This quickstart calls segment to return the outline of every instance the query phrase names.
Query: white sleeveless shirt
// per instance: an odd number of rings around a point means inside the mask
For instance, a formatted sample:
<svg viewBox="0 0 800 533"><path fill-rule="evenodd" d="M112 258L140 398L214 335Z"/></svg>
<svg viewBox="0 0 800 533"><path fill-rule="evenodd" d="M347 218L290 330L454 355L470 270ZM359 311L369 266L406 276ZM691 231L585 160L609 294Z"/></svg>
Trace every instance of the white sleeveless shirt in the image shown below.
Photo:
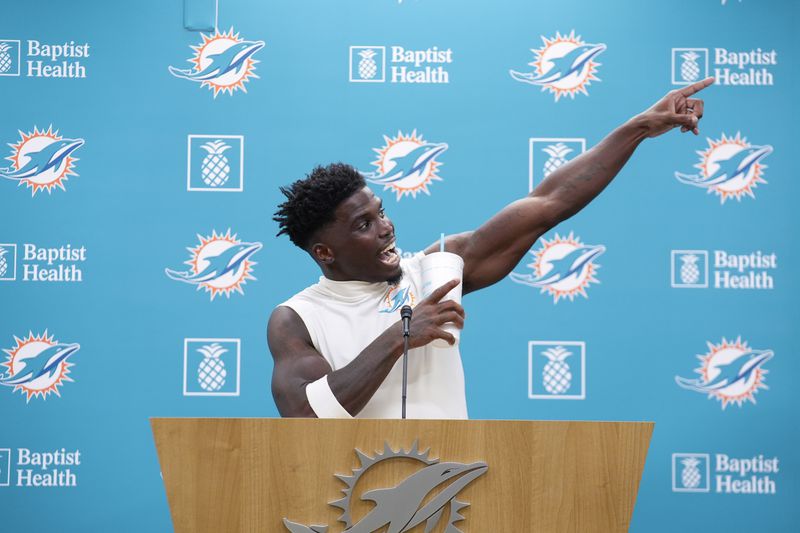
<svg viewBox="0 0 800 533"><path fill-rule="evenodd" d="M321 276L318 283L307 288L280 305L293 309L304 322L314 347L328 362L333 370L340 369L349 363L382 333L400 319L400 308L404 305L414 306L420 301L422 284L420 262L424 255L421 251L411 258L401 260L403 277L397 285L356 281L336 282ZM438 348L428 345L408 351L407 417L421 419L467 419L463 368L458 347ZM399 359L370 400L358 414L356 418L401 418L402 358Z"/></svg>

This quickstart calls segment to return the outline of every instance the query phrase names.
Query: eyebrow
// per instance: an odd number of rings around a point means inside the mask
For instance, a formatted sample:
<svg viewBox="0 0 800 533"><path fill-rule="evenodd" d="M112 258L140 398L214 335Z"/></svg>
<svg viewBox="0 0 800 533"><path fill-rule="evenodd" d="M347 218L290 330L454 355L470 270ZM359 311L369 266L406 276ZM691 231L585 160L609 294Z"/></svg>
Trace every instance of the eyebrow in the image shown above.
<svg viewBox="0 0 800 533"><path fill-rule="evenodd" d="M369 216L369 212L371 209L371 205L362 208L352 217L351 221L351 225L356 223L361 219ZM381 198L377 198L378 202L378 209L379 211L383 209L383 202Z"/></svg>

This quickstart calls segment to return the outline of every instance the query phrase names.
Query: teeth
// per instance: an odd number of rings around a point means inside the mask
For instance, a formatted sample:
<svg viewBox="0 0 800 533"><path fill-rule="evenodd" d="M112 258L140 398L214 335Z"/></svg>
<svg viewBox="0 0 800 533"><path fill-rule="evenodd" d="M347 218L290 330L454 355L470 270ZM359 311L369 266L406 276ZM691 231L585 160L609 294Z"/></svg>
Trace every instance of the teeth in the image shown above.
<svg viewBox="0 0 800 533"><path fill-rule="evenodd" d="M385 254L391 251L395 248L395 242L392 242L385 248L380 252L383 254Z"/></svg>

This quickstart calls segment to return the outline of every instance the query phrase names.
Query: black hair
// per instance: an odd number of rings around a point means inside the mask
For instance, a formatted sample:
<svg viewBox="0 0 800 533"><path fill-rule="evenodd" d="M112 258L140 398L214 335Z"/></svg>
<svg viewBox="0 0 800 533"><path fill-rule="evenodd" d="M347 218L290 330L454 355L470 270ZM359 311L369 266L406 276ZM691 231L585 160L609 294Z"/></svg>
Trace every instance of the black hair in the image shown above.
<svg viewBox="0 0 800 533"><path fill-rule="evenodd" d="M280 204L273 218L279 225L280 229L276 236L286 234L294 245L306 250L314 233L334 220L334 212L340 204L354 193L366 186L363 176L353 166L342 163L334 163L327 166L317 166L304 179L298 180L288 186L279 187L287 201Z"/></svg>

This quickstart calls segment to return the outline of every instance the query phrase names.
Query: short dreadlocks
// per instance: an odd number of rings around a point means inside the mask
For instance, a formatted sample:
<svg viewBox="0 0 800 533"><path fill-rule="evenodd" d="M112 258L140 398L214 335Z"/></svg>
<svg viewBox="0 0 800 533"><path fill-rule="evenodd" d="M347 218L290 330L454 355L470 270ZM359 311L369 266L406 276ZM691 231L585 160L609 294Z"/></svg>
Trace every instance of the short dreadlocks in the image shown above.
<svg viewBox="0 0 800 533"><path fill-rule="evenodd" d="M280 187L280 191L286 196L287 200L279 205L273 220L279 223L280 230L276 236L286 234L295 245L306 250L314 233L334 220L334 213L339 204L366 185L364 178L354 167L343 163L334 163L324 167L318 166L304 179L296 181L287 187Z"/></svg>

